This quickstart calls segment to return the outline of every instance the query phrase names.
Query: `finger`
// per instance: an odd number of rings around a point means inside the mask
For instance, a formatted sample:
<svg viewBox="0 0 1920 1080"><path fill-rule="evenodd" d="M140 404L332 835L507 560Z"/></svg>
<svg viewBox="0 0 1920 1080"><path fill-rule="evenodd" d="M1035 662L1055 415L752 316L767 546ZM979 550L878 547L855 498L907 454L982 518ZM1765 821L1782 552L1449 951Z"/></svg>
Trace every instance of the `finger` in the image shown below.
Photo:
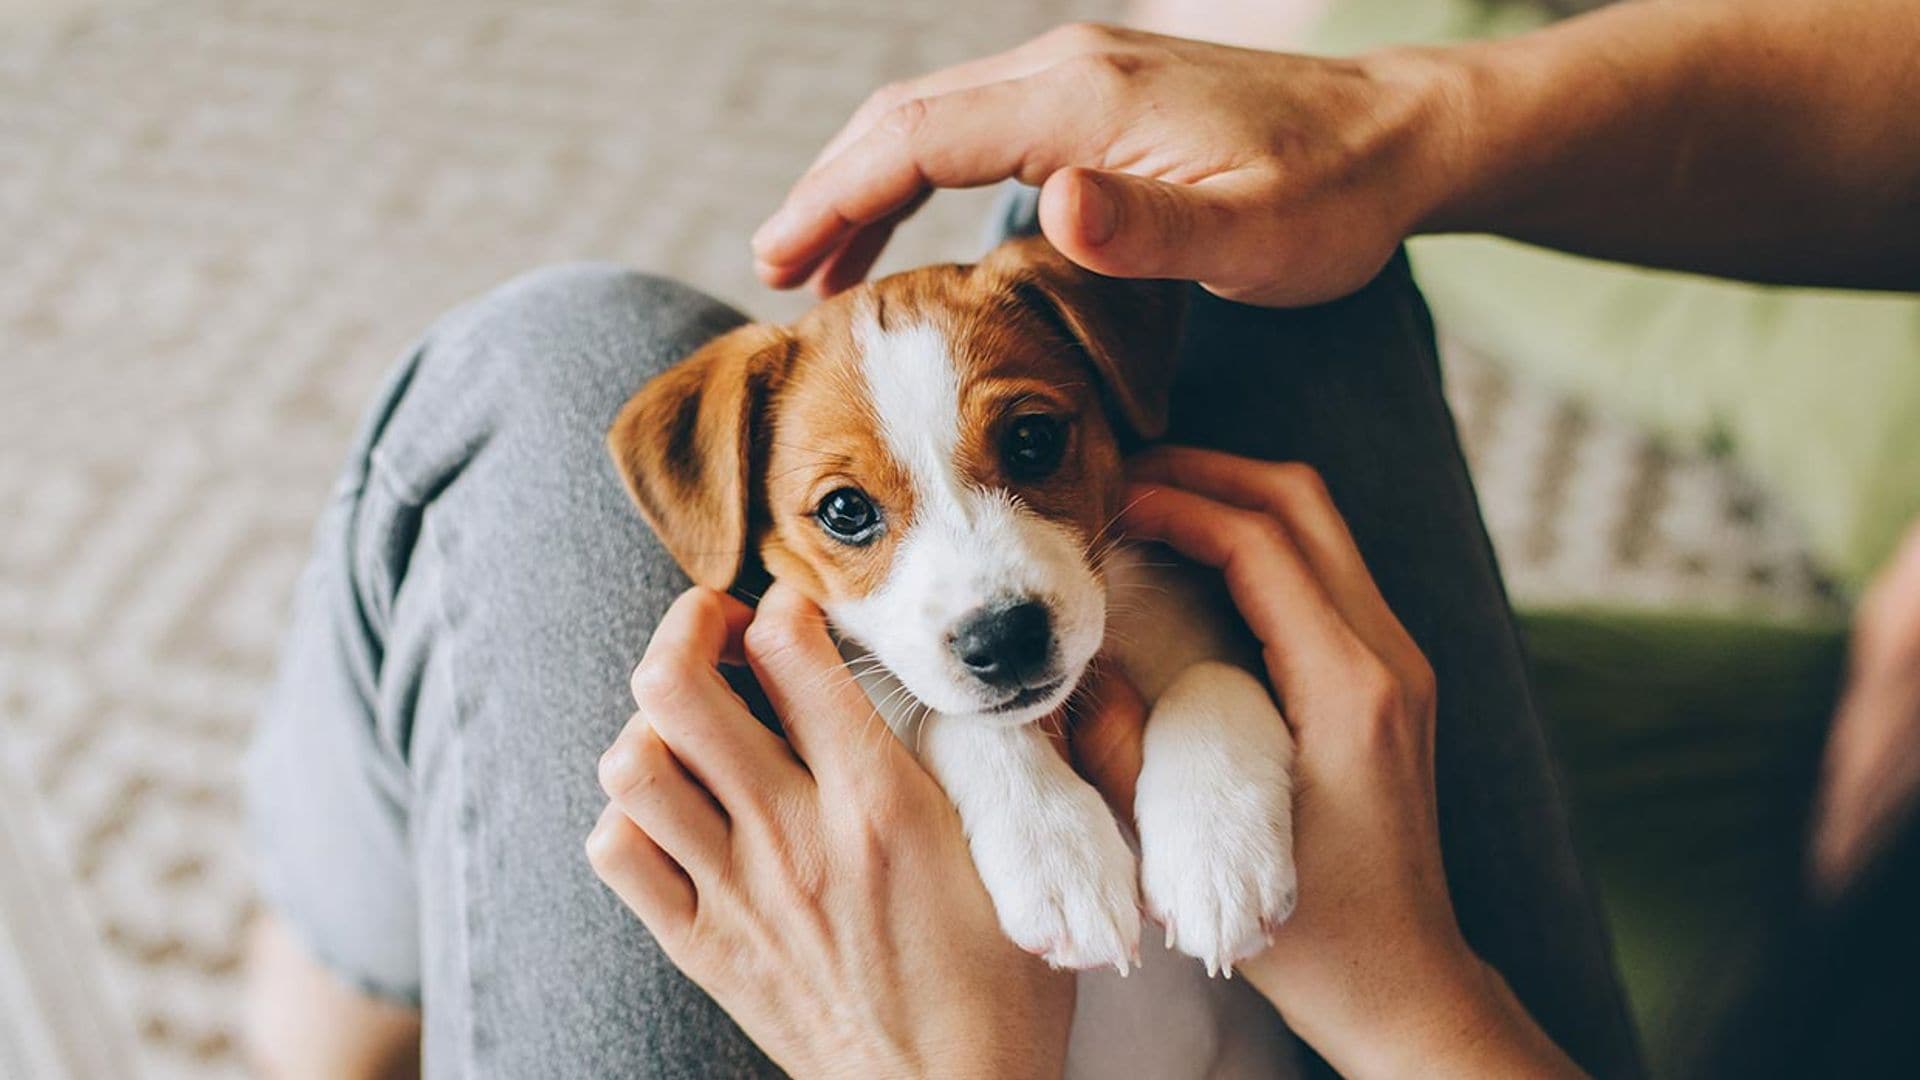
<svg viewBox="0 0 1920 1080"><path fill-rule="evenodd" d="M757 268L766 282L779 288L805 281L819 263L860 227L881 221L933 188L975 187L1015 177L1034 184L1087 147L1101 117L1087 114L1090 103L1065 92L1065 80L1044 73L905 102L858 139L797 182L781 208L756 232L753 242Z"/></svg>
<svg viewBox="0 0 1920 1080"><path fill-rule="evenodd" d="M1161 446L1130 458L1127 471L1133 480L1178 488L1244 509L1262 512L1285 525L1318 576L1330 586L1346 615L1392 618L1349 530L1318 473L1305 464L1265 462L1201 448Z"/></svg>
<svg viewBox="0 0 1920 1080"><path fill-rule="evenodd" d="M815 271L812 281L817 295L824 299L859 284L866 277L898 226L926 201L929 193L924 193L881 221L858 230Z"/></svg>
<svg viewBox="0 0 1920 1080"><path fill-rule="evenodd" d="M723 662L739 662L741 658L740 639L752 616L752 609L730 595L704 587L693 587L677 597L657 624L643 655L643 661L658 654L672 653L705 667L713 667Z"/></svg>
<svg viewBox="0 0 1920 1080"><path fill-rule="evenodd" d="M692 924L696 908L696 891L685 872L616 805L609 802L586 841L586 854L595 873L629 908L664 947L671 948Z"/></svg>
<svg viewBox="0 0 1920 1080"><path fill-rule="evenodd" d="M902 752L870 700L854 678L828 634L825 617L815 605L790 586L776 581L766 592L746 633L747 658L785 729L794 750L818 780L852 779L873 775L895 765L887 759Z"/></svg>
<svg viewBox="0 0 1920 1080"><path fill-rule="evenodd" d="M1070 722L1068 728L1072 763L1077 771L1098 789L1121 821L1132 822L1135 790L1143 759L1142 747L1147 714L1146 703L1129 678L1115 665L1103 664L1077 693L1069 706Z"/></svg>
<svg viewBox="0 0 1920 1080"><path fill-rule="evenodd" d="M1302 702L1364 679L1369 686L1387 674L1384 662L1372 653L1340 613L1287 533L1265 516L1176 488L1134 484L1119 519L1122 530L1134 538L1164 542L1190 559L1221 571L1237 610L1260 642L1277 691L1285 702ZM1312 711L1298 708L1289 712L1298 725Z"/></svg>
<svg viewBox="0 0 1920 1080"><path fill-rule="evenodd" d="M1191 183L1176 183L1111 171L1066 167L1046 178L1037 209L1042 230L1060 251L1075 262L1098 273L1119 277L1193 280L1226 289L1271 274L1276 248L1268 231L1257 226L1268 217L1249 174L1225 173Z"/></svg>
<svg viewBox="0 0 1920 1080"><path fill-rule="evenodd" d="M598 774L603 791L642 830L696 880L705 880L724 865L729 851L729 830L724 812L707 790L693 779L643 717L637 714L599 763Z"/></svg>
<svg viewBox="0 0 1920 1080"><path fill-rule="evenodd" d="M1376 653L1390 661L1403 676L1412 674L1407 666L1424 667L1424 660L1416 660L1417 648L1385 601L1323 479L1312 467L1296 462L1267 462L1200 448L1163 446L1139 454L1128 461L1128 473L1135 481L1149 481L1193 492L1224 503L1265 514L1282 523L1342 614Z"/></svg>
<svg viewBox="0 0 1920 1080"><path fill-rule="evenodd" d="M870 96L813 160L810 170L831 158L866 133L892 109L908 100L930 97L1030 75L1066 57L1090 50L1103 31L1086 27L1066 27L1038 36L1009 50L951 66L923 76L885 87Z"/></svg>
<svg viewBox="0 0 1920 1080"><path fill-rule="evenodd" d="M719 673L716 664L731 651L744 661L744 631L752 612L739 602L711 590L693 589L679 597L664 615L631 679L632 694L652 731L670 748L675 758L736 818L762 804L769 794L803 779L803 771L784 742L761 724Z"/></svg>

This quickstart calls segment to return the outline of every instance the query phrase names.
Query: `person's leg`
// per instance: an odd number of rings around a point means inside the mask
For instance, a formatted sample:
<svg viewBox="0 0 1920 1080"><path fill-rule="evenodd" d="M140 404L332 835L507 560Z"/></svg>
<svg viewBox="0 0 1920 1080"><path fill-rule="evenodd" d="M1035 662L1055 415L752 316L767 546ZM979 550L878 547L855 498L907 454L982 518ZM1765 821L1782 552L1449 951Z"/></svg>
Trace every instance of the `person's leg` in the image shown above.
<svg viewBox="0 0 1920 1080"><path fill-rule="evenodd" d="M424 1066L428 1075L569 1076L756 1075L774 1070L716 1006L672 967L639 924L593 876L581 848L603 802L594 775L596 760L632 711L625 682L660 612L687 583L631 507L602 443L616 410L643 381L742 317L684 287L607 267L574 267L524 277L442 322L405 364L372 416L318 537L277 689L253 756L252 801L269 904L325 967L375 995L425 1002Z"/></svg>
<svg viewBox="0 0 1920 1080"><path fill-rule="evenodd" d="M1369 286L1344 300L1308 309L1272 310L1231 303L1193 288L1169 439L1265 459L1305 461L1321 471L1387 601L1433 663L1439 690L1436 766L1445 859L1458 916L1469 942L1503 975L1543 1027L1583 1066L1599 1077L1639 1074L1638 1050L1603 924L1575 857L1558 777L1531 699L1527 665L1441 386L1432 322L1401 255ZM996 218L1003 234L1035 231L1035 190L1013 187Z"/></svg>

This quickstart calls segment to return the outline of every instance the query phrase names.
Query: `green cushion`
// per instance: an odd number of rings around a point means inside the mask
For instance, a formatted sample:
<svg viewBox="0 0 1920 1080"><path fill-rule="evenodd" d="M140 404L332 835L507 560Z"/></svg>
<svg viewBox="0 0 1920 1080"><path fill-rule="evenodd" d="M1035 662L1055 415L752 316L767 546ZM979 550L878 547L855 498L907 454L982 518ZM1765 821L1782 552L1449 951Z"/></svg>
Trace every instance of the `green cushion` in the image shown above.
<svg viewBox="0 0 1920 1080"><path fill-rule="evenodd" d="M1687 1042L1709 1026L1708 1005L1725 987L1726 958L1750 931L1779 916L1798 877L1802 837L1824 736L1844 666L1845 628L1827 625L1756 624L1712 617L1578 610L1532 612L1522 616L1541 716L1563 766L1576 840L1607 919L1633 1010L1656 1076L1674 1075Z"/></svg>
<svg viewBox="0 0 1920 1080"><path fill-rule="evenodd" d="M1676 448L1730 453L1798 518L1820 567L1856 591L1893 551L1908 522L1920 516L1920 298L1906 295L1772 288L1601 263L1486 237L1428 237L1410 244L1413 265L1443 332L1495 360L1635 422ZM1343 0L1319 34L1315 48L1342 52L1390 42L1447 40L1525 30L1542 18L1525 6L1452 0Z"/></svg>
<svg viewBox="0 0 1920 1080"><path fill-rule="evenodd" d="M1574 395L1634 421L1672 446L1728 452L1794 513L1820 566L1851 589L1859 589L1894 551L1907 523L1920 516L1920 300L1906 296L1767 288L1600 263L1484 237L1442 237L1417 240L1410 250L1417 275L1445 332L1489 357L1539 376Z"/></svg>

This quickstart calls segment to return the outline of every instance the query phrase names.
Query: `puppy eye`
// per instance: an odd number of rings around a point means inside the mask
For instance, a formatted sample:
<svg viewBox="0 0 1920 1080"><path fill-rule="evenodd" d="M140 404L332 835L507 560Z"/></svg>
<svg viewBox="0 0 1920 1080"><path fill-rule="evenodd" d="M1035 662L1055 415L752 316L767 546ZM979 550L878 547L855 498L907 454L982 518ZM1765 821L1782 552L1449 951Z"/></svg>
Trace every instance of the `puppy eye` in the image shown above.
<svg viewBox="0 0 1920 1080"><path fill-rule="evenodd" d="M877 535L881 522L880 514L866 494L855 488L848 487L835 490L822 499L815 511L815 516L824 530L835 539L847 544L863 545L871 541Z"/></svg>
<svg viewBox="0 0 1920 1080"><path fill-rule="evenodd" d="M1017 417L1008 427L1003 437L1001 450L1007 472L1016 478L1030 480L1040 479L1053 472L1060 465L1067 443L1065 424L1051 417L1039 414Z"/></svg>

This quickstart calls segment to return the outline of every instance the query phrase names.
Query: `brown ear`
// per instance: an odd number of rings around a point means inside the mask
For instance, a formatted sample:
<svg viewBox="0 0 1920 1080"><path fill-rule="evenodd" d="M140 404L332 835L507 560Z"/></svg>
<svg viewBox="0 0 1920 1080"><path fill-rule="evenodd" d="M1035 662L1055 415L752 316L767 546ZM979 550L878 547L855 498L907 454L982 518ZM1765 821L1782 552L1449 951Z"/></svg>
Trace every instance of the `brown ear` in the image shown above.
<svg viewBox="0 0 1920 1080"><path fill-rule="evenodd" d="M754 429L766 398L784 374L793 339L780 327L752 323L728 332L645 384L623 407L607 436L608 447L644 518L688 575L700 586L728 589L740 569L749 543Z"/></svg>
<svg viewBox="0 0 1920 1080"><path fill-rule="evenodd" d="M1175 281L1109 278L1081 268L1059 253L1044 237L1032 236L1007 241L987 256L980 269L1006 276L1014 295L1081 347L1104 381L1113 409L1140 438L1151 440L1165 435L1185 305L1185 285Z"/></svg>

